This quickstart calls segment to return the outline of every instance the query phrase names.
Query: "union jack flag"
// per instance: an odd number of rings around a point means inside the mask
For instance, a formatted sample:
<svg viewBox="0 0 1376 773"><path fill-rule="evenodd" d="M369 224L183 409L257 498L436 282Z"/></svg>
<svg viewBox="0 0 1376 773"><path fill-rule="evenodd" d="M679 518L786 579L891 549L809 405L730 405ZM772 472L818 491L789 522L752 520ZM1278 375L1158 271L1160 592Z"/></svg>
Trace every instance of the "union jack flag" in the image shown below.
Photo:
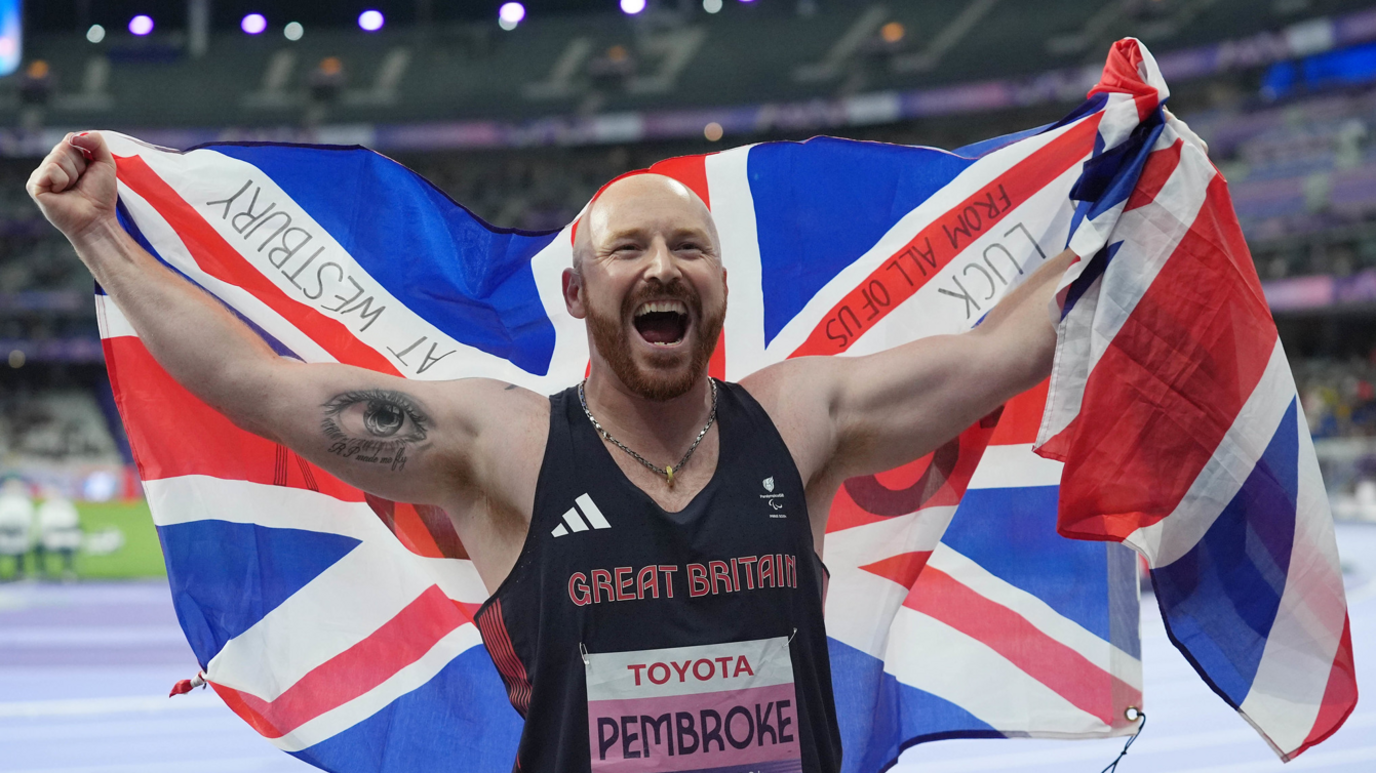
<svg viewBox="0 0 1376 773"><path fill-rule="evenodd" d="M1210 197L1205 211L1230 235L1237 229L1221 181L1163 117L1164 86L1149 54L1133 40L1115 46L1100 87L1061 123L951 151L819 138L667 160L651 168L691 186L714 212L732 297L711 373L731 381L792 356L864 354L929 335L967 331L1002 296L1068 243L1084 256L1062 293L1063 335L1054 381L1014 400L929 456L891 472L846 481L831 511L823 556L831 572L826 618L847 771L878 771L914 742L955 737L1103 737L1134 732L1127 709L1142 706L1136 555L1123 541L1153 560L1163 612L1203 675L1288 756L1337 727L1356 696L1338 676L1344 650L1319 639L1345 615L1331 531L1303 423L1284 412L1290 475L1299 469L1305 533L1288 565L1326 593L1323 610L1301 618L1314 592L1293 592L1279 560L1230 585L1176 567L1194 540L1211 553L1255 550L1248 536L1274 529L1270 512L1242 503L1244 527L1209 527L1190 507L1201 473L1234 462L1200 450L1191 480L1176 476L1172 517L1137 525L1092 496L1124 465L1162 457L1154 435L1103 434L1099 415L1122 390L1099 385L1108 357L1098 350L1119 265L1146 295L1180 288L1131 268L1171 252L1140 226L1176 196ZM368 496L282 447L241 430L179 386L158 366L112 300L96 295L110 376L162 542L177 613L206 680L233 710L278 748L332 771L486 771L510 767L521 727L494 667L471 615L488 595L443 511ZM222 143L180 153L107 133L118 163L121 223L150 253L224 303L282 355L310 362L342 362L418 380L490 376L550 394L581 379L589 360L584 330L564 312L559 274L571 261L571 230L530 234L488 226L409 170L365 149ZM1287 637L1252 670L1252 692L1268 678L1287 680L1303 718L1237 688L1235 653L1258 649L1251 612L1268 593L1280 599L1271 635ZM1172 368L1212 357L1249 357L1251 370L1290 384L1270 325L1270 343L1186 356ZM1244 246L1234 238L1227 255L1244 290L1256 284ZM1251 449L1252 433L1229 419L1214 445ZM1287 672L1288 658L1308 658L1309 670ZM1271 324L1252 304L1253 328Z"/></svg>

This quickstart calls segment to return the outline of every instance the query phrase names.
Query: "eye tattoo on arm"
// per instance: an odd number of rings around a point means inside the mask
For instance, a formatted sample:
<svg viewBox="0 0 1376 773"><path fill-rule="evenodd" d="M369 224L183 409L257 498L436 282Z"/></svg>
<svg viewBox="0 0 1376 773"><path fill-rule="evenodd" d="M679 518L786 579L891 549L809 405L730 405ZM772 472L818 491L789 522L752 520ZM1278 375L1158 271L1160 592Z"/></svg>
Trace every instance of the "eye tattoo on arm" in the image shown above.
<svg viewBox="0 0 1376 773"><path fill-rule="evenodd" d="M432 422L407 395L395 391L374 389L347 392L335 396L323 405L322 431L331 442L328 452L358 462L388 466L394 472L403 470L408 459L407 451L426 438Z"/></svg>

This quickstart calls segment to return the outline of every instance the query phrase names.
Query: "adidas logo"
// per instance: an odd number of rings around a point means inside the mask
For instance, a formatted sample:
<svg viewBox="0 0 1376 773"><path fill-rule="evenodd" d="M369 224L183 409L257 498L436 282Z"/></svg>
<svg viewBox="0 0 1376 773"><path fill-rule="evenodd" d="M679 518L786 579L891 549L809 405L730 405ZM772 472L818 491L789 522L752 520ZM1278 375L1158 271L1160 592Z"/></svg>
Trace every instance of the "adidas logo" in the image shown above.
<svg viewBox="0 0 1376 773"><path fill-rule="evenodd" d="M564 536L572 532L580 532L592 529L610 529L611 525L587 493L576 498L576 504L564 513L562 517L564 522L551 531L552 536L556 538Z"/></svg>

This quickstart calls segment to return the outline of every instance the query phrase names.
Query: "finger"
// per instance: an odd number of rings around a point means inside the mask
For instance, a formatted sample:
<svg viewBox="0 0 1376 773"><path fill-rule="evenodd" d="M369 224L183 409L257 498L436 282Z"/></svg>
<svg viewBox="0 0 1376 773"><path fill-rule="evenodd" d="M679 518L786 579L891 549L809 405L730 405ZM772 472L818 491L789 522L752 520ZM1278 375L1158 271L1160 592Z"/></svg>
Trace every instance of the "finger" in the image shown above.
<svg viewBox="0 0 1376 773"><path fill-rule="evenodd" d="M52 160L42 165L38 173L39 178L37 188L41 192L59 193L67 189L75 179L64 170L61 165Z"/></svg>
<svg viewBox="0 0 1376 773"><path fill-rule="evenodd" d="M102 162L114 164L115 160L106 141L99 131L90 131L73 135L68 141L70 145L81 151L87 160L95 162Z"/></svg>
<svg viewBox="0 0 1376 773"><path fill-rule="evenodd" d="M65 139L54 146L44 159L40 168L50 163L63 164L66 158L66 167L71 170L84 169L85 161L80 149L69 144L69 140ZM80 167L76 161L78 157L82 159Z"/></svg>
<svg viewBox="0 0 1376 773"><path fill-rule="evenodd" d="M65 148L66 152L55 154L51 162L60 166L70 179L75 180L79 179L82 173L88 165L86 159L78 152L71 152L71 148Z"/></svg>

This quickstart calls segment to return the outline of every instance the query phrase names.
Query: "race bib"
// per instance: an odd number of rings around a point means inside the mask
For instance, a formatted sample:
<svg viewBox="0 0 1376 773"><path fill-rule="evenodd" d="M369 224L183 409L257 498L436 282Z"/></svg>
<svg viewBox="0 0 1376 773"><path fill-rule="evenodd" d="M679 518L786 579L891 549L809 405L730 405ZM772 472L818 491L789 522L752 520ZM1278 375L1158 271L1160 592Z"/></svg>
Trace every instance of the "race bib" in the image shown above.
<svg viewBox="0 0 1376 773"><path fill-rule="evenodd" d="M797 773L801 772L796 697L787 637L735 643L585 655L590 746L594 773L641 773L683 771L710 773Z"/></svg>

